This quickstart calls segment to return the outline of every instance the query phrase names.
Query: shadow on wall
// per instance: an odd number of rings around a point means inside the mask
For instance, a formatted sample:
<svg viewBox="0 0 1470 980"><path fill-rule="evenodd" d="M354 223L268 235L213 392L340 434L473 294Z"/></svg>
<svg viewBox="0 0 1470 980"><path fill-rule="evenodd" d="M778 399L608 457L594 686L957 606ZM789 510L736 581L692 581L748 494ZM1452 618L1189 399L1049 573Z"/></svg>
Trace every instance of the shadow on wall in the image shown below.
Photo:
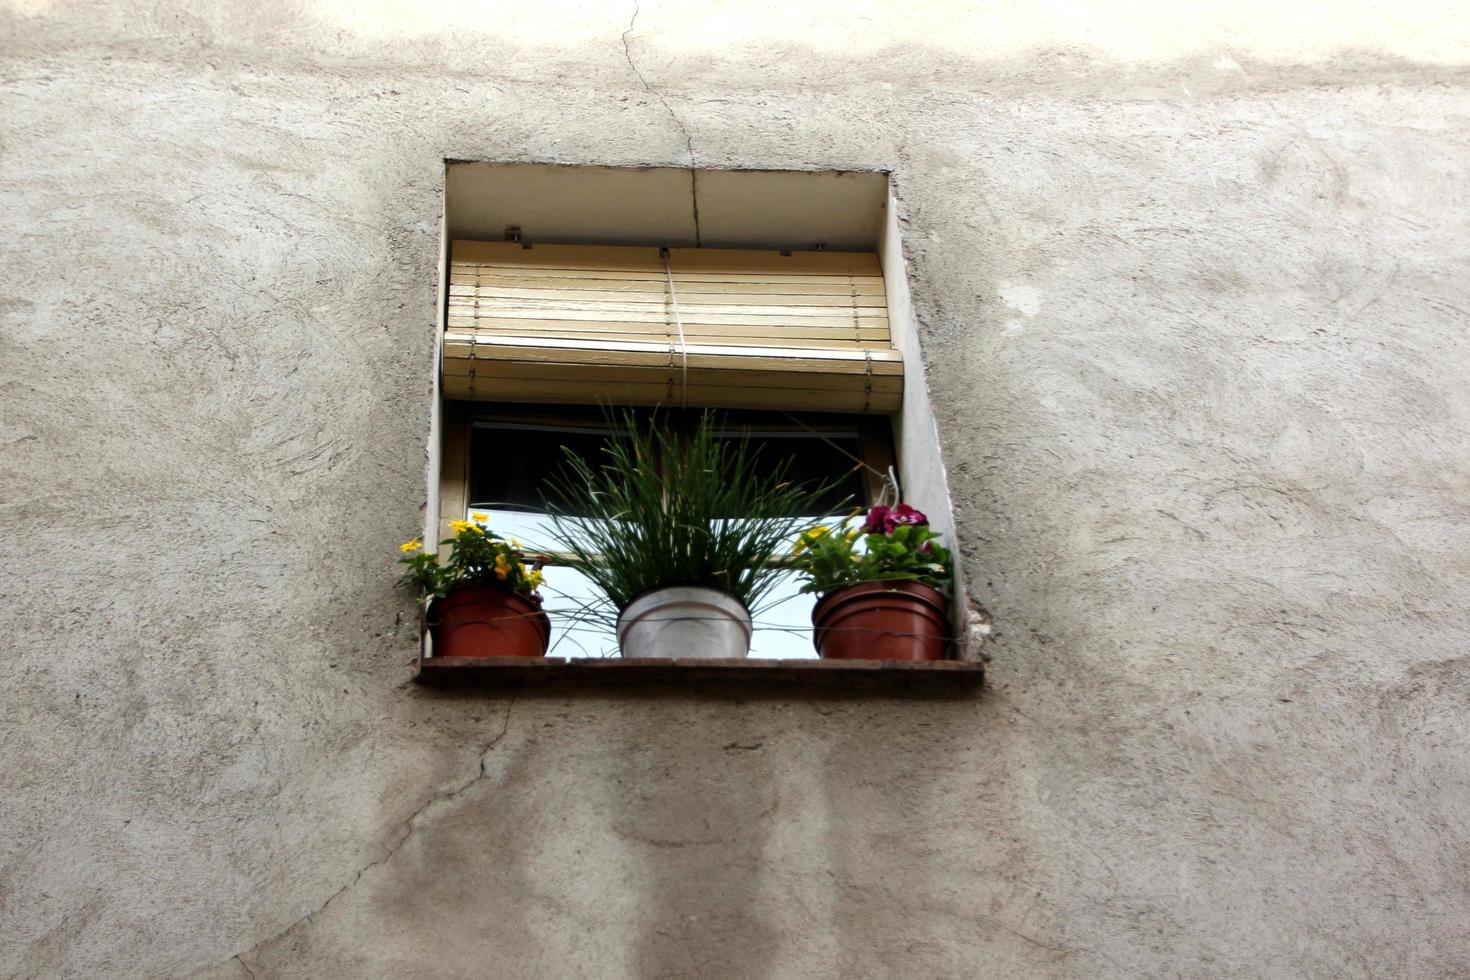
<svg viewBox="0 0 1470 980"><path fill-rule="evenodd" d="M956 838L943 798L971 783L1003 798L1003 786L976 774L984 769L962 750L984 705L975 696L855 697L843 692L690 698L683 695L631 698L611 704L608 766L592 785L608 809L608 828L628 857L632 893L629 974L649 978L877 975L917 964L955 969L963 964L915 955L913 945L946 933L933 947L952 951L972 946L946 934L961 910L933 916L918 910L948 905L946 876L974 864L973 837Z"/></svg>
<svg viewBox="0 0 1470 980"><path fill-rule="evenodd" d="M642 728L621 728L615 767L605 788L613 790L612 833L639 855L637 929L632 974L641 977L768 977L780 930L762 899L762 880L771 819L778 809L778 788L764 744L743 713L705 710L699 720L682 710L658 739L650 739ZM660 719L649 713L646 724L662 728ZM675 706L662 703L656 709L664 714Z"/></svg>
<svg viewBox="0 0 1470 980"><path fill-rule="evenodd" d="M249 956L259 975L525 976L766 977L779 969L793 974L878 973L916 962L943 973L974 963L976 925L952 896L987 877L987 865L1013 857L1002 846L978 852L962 823L1004 821L1012 790L1000 776L1002 751L973 736L987 706L974 696L858 697L837 693L692 697L687 692L647 692L632 696L542 691L504 699L481 693L428 695L451 711L485 705L486 745L509 707L507 732L483 756L483 772L434 798L409 821L410 832L387 858L369 866L325 907Z"/></svg>

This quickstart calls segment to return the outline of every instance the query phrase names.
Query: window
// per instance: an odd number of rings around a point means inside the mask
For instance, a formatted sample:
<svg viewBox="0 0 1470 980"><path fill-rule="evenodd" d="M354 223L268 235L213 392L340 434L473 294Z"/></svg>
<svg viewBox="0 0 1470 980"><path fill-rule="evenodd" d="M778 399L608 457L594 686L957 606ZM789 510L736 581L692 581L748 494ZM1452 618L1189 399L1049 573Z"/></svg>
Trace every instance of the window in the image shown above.
<svg viewBox="0 0 1470 980"><path fill-rule="evenodd" d="M663 416L709 408L743 414L736 422L802 462L827 467L810 447L835 443L882 471L892 464L908 501L928 513L940 532L953 527L935 420L928 404L900 231L898 202L886 172L699 171L693 180L688 169L446 161L437 393L431 426L426 538L437 538L474 503L490 503L499 530L536 529L540 475L560 460L561 445L594 452L603 437L599 405L657 407ZM514 440L526 462L516 474L492 474L474 466L486 439ZM788 649L810 656L807 614L792 601L786 614L794 631ZM951 608L957 631L965 632L970 608L959 582ZM978 657L978 633L962 645L961 660ZM606 651L613 641L604 636L599 649L557 649L556 654ZM854 496L871 500L876 478ZM757 657L771 640L756 635Z"/></svg>
<svg viewBox="0 0 1470 980"><path fill-rule="evenodd" d="M450 414L443 497L447 517L459 520L471 512L489 513L493 530L543 554L555 552L542 494L542 482L564 465L568 451L595 463L609 438L603 412L581 407L509 406L479 407L460 403ZM840 513L844 507L864 506L874 499L892 459L886 420L825 414L770 412L725 412L719 418L722 436L749 440L759 451L759 463L773 470L785 462L787 478L800 482L835 483L813 519ZM553 629L551 656L598 657L617 654L615 638L604 629L578 621L574 611L595 597L580 574L558 564L552 553L543 589ZM813 658L809 620L815 598L799 593L796 575L787 574L771 603L755 620L750 656L780 659ZM698 413L692 410L660 411L662 422L677 432L692 426ZM520 461L514 469L497 464L508 457Z"/></svg>

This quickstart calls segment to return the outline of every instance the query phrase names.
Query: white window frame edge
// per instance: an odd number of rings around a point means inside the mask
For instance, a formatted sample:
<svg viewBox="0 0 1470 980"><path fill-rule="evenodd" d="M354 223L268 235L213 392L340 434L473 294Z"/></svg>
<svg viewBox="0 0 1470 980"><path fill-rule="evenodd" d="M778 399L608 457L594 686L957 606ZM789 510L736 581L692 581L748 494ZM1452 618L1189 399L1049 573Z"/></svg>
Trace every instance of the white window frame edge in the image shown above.
<svg viewBox="0 0 1470 980"><path fill-rule="evenodd" d="M902 407L892 418L894 449L903 499L929 516L933 529L946 535L955 561L950 614L956 637L954 656L963 661L980 661L984 638L990 631L989 617L982 608L968 600L948 480L941 447L937 422L931 406L917 320L912 302L898 216L899 204L894 188L894 177L890 173L879 252L886 293L891 342L902 355L904 376Z"/></svg>
<svg viewBox="0 0 1470 980"><path fill-rule="evenodd" d="M441 388L441 368L447 321L447 292L449 285L448 269L450 246L448 215L448 160L441 169L440 198L440 232L436 271L436 288L430 411L425 460L426 493L423 511L424 523L421 539L427 548L436 548L439 538L441 499L444 401ZM432 655L431 641L427 630L420 628L420 658Z"/></svg>

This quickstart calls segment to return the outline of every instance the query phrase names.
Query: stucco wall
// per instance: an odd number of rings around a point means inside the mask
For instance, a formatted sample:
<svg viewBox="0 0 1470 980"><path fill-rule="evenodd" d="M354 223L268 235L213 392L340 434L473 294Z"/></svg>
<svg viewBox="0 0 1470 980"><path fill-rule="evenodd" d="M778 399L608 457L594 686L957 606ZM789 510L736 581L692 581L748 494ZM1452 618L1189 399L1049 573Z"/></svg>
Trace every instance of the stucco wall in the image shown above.
<svg viewBox="0 0 1470 980"><path fill-rule="evenodd" d="M22 1L0 14L0 208L7 230L0 276L0 638L0 975L22 977L1464 976L1470 969L1470 384L1470 46L1458 3L1102 6L845 4L690 6L628 5L152 4ZM407 683L415 646L411 601L393 587L395 545L421 528L443 159L685 164L893 170L969 580L996 620L990 687L977 699L700 696L676 693L433 694Z"/></svg>

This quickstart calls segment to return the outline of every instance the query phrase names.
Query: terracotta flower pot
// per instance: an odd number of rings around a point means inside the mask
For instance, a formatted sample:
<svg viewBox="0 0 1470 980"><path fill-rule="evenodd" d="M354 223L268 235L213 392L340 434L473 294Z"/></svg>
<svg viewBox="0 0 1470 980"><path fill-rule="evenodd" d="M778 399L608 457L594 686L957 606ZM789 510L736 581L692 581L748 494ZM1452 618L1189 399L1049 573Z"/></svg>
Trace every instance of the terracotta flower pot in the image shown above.
<svg viewBox="0 0 1470 980"><path fill-rule="evenodd" d="M522 595L489 586L470 585L454 588L443 598L431 603L428 614L434 656L467 657L537 657L545 655L550 637L550 621L540 607Z"/></svg>
<svg viewBox="0 0 1470 980"><path fill-rule="evenodd" d="M814 642L820 656L835 659L945 660L950 638L947 602L942 594L929 586L910 581L858 583L824 595L813 609Z"/></svg>

